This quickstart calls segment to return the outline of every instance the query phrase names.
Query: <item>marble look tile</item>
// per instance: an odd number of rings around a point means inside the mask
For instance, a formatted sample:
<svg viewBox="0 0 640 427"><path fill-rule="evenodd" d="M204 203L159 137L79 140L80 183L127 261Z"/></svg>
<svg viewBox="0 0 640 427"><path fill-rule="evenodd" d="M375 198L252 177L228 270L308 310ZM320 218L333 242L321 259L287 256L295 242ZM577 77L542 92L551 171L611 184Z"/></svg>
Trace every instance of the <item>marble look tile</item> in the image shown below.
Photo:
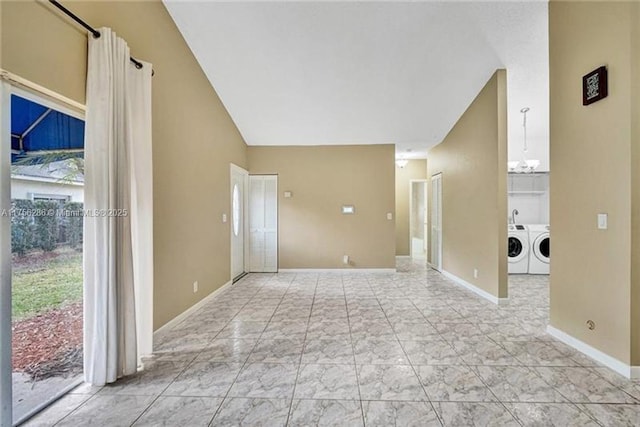
<svg viewBox="0 0 640 427"><path fill-rule="evenodd" d="M302 363L312 363L349 364L354 364L354 355L352 347L351 340L331 339L333 340L308 340L305 344L302 356Z"/></svg>
<svg viewBox="0 0 640 427"><path fill-rule="evenodd" d="M296 365L256 363L252 363L244 366L238 377L229 392L229 396L238 397L256 397L279 398L292 398L297 373L297 369Z"/></svg>
<svg viewBox="0 0 640 427"><path fill-rule="evenodd" d="M105 386L100 390L99 394L113 394L142 395L155 396L160 394L187 366L187 362L154 362L147 362L144 369L135 374L120 379L114 383L109 384Z"/></svg>
<svg viewBox="0 0 640 427"><path fill-rule="evenodd" d="M535 371L529 368L521 366L477 366L475 368L482 379L490 388L500 401L507 402L545 402L549 403L558 402L566 402L566 399L551 386L544 381Z"/></svg>
<svg viewBox="0 0 640 427"><path fill-rule="evenodd" d="M309 364L301 366L298 376L295 389L295 398L324 399L359 399L359 393L355 367L351 365Z"/></svg>
<svg viewBox="0 0 640 427"><path fill-rule="evenodd" d="M248 362L253 363L259 362L268 363L299 363L303 348L305 342L301 339L277 339L273 340L260 340L254 348L249 357Z"/></svg>
<svg viewBox="0 0 640 427"><path fill-rule="evenodd" d="M392 426L415 427L437 427L441 426L440 422L435 412L428 402L386 401L363 401L362 403L366 427L385 427Z"/></svg>
<svg viewBox="0 0 640 427"><path fill-rule="evenodd" d="M493 426L504 426L515 427L520 425L504 406L499 403L480 403L458 402L434 402L433 405L442 420L445 427L453 427L472 426L476 427Z"/></svg>
<svg viewBox="0 0 640 427"><path fill-rule="evenodd" d="M509 353L502 347L494 342L487 339L486 341L477 341L473 342L465 341L454 341L450 343L463 361L470 365L519 365L520 363Z"/></svg>
<svg viewBox="0 0 640 427"><path fill-rule="evenodd" d="M443 340L437 340L435 341L402 341L401 343L409 358L413 365L455 365L463 363L453 348L450 344Z"/></svg>
<svg viewBox="0 0 640 427"><path fill-rule="evenodd" d="M242 363L246 361L257 341L256 339L215 339L197 356L196 361L199 362L235 362Z"/></svg>
<svg viewBox="0 0 640 427"><path fill-rule="evenodd" d="M149 426L147 427L165 426L169 427L182 425L191 427L208 426L218 408L222 402L223 398L183 397L174 397L169 396L158 398L149 408L134 424L135 427Z"/></svg>
<svg viewBox="0 0 640 427"><path fill-rule="evenodd" d="M509 341L531 341L532 339L538 339L542 336L546 335L546 331L541 331L540 334L536 333L534 328L529 327L524 324L515 322L511 323L480 323L478 326L481 330L486 335L491 339L498 342Z"/></svg>
<svg viewBox="0 0 640 427"><path fill-rule="evenodd" d="M289 399L268 399L226 398L219 411L210 425L224 427L231 426L254 427L277 427L286 425L290 404Z"/></svg>
<svg viewBox="0 0 640 427"><path fill-rule="evenodd" d="M628 427L636 427L640 425L640 405L614 404L585 404L583 405L579 405L584 411L605 426Z"/></svg>
<svg viewBox="0 0 640 427"><path fill-rule="evenodd" d="M426 401L427 397L412 367L407 365L362 365L357 367L358 373L358 380L362 400L395 400Z"/></svg>
<svg viewBox="0 0 640 427"><path fill-rule="evenodd" d="M293 400L288 426L322 426L349 427L364 426L360 402L351 400Z"/></svg>
<svg viewBox="0 0 640 427"><path fill-rule="evenodd" d="M294 337L299 337L304 338L307 328L308 318L290 321L271 321L267 326L261 337L261 340L280 339L286 339Z"/></svg>
<svg viewBox="0 0 640 427"><path fill-rule="evenodd" d="M328 339L351 339L349 324L347 320L340 321L309 322L306 338L307 340Z"/></svg>
<svg viewBox="0 0 640 427"><path fill-rule="evenodd" d="M199 351L206 347L209 342L215 338L218 333L200 333L186 334L182 332L178 333L171 332L156 344L154 344L154 352L190 352Z"/></svg>
<svg viewBox="0 0 640 427"><path fill-rule="evenodd" d="M48 427L53 426L62 419L89 399L92 396L88 394L68 394L57 401L49 407L22 425L28 427Z"/></svg>
<svg viewBox="0 0 640 427"><path fill-rule="evenodd" d="M450 342L457 341L486 341L487 337L478 326L470 323L436 323L434 326L444 339Z"/></svg>
<svg viewBox="0 0 640 427"><path fill-rule="evenodd" d="M352 338L355 340L362 340L367 339L382 340L395 341L397 340L393 329L389 323L384 319L376 321L369 321L365 320L355 321L350 318L350 325Z"/></svg>
<svg viewBox="0 0 640 427"><path fill-rule="evenodd" d="M130 426L144 411L151 403L155 398L151 396L98 395L92 397L77 409L59 422L57 426L66 426L71 427L95 425L95 426L126 427Z"/></svg>
<svg viewBox="0 0 640 427"><path fill-rule="evenodd" d="M250 338L258 339L266 328L268 322L264 321L243 321L233 319L216 337L216 339L252 339Z"/></svg>
<svg viewBox="0 0 640 427"><path fill-rule="evenodd" d="M573 404L541 403L507 403L505 405L517 419L525 426L575 427L596 427L600 425L597 423Z"/></svg>
<svg viewBox="0 0 640 427"><path fill-rule="evenodd" d="M415 366L420 380L428 396L431 401L469 401L473 402L490 401L496 401L496 399L489 389L472 369L466 366L431 365L433 366Z"/></svg>
<svg viewBox="0 0 640 427"><path fill-rule="evenodd" d="M183 373L179 375L169 387L164 391L163 395L178 396L224 397L240 371L242 364L238 363L210 362L193 362Z"/></svg>
<svg viewBox="0 0 640 427"><path fill-rule="evenodd" d="M426 323L415 323L397 322L392 325L397 338L402 341L427 341L440 340L441 337L434 327Z"/></svg>
<svg viewBox="0 0 640 427"><path fill-rule="evenodd" d="M577 403L638 403L638 401L594 372L587 368L579 367L564 367L560 368L552 367L536 367L536 371L541 375L544 380L555 388L572 402Z"/></svg>
<svg viewBox="0 0 640 427"><path fill-rule="evenodd" d="M543 342L537 341L521 342L503 342L502 344L506 350L510 353L520 362L526 366L579 366L574 360L564 355L553 347Z"/></svg>
<svg viewBox="0 0 640 427"><path fill-rule="evenodd" d="M357 364L409 364L402 347L397 341L391 341L375 339L362 339L364 340L354 341L354 346L355 360Z"/></svg>

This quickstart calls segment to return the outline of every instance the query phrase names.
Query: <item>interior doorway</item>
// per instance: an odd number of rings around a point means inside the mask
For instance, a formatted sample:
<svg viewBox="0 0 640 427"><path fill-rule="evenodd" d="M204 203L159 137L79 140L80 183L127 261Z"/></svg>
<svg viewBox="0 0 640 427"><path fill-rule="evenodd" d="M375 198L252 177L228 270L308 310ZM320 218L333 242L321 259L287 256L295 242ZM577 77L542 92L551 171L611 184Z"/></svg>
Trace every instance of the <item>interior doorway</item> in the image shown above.
<svg viewBox="0 0 640 427"><path fill-rule="evenodd" d="M412 259L426 259L428 239L427 208L427 180L410 180L410 201L409 205L410 219L410 254Z"/></svg>
<svg viewBox="0 0 640 427"><path fill-rule="evenodd" d="M431 267L438 271L442 271L442 174L437 174L431 177L431 247L430 255Z"/></svg>
<svg viewBox="0 0 640 427"><path fill-rule="evenodd" d="M278 272L278 175L250 175L249 180L249 268L249 272Z"/></svg>
<svg viewBox="0 0 640 427"><path fill-rule="evenodd" d="M247 253L248 245L246 244L247 238L246 231L248 223L247 212L246 206L248 205L248 191L247 193L249 175L246 170L231 163L230 168L230 189L231 211L230 243L231 253L231 280L234 282L243 277L247 271L246 266L248 258Z"/></svg>

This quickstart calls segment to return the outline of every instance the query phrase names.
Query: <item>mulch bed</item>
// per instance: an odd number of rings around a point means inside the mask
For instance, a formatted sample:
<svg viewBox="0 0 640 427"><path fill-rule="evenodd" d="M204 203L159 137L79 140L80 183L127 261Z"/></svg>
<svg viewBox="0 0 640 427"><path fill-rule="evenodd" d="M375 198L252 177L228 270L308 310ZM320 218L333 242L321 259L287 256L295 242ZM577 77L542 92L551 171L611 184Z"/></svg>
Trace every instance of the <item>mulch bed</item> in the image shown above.
<svg viewBox="0 0 640 427"><path fill-rule="evenodd" d="M82 301L61 308L48 311L27 319L17 321L12 324L13 337L12 348L13 372L24 372L30 375L33 380L38 380L55 376L64 376L75 375L82 372L83 318L83 310Z"/></svg>

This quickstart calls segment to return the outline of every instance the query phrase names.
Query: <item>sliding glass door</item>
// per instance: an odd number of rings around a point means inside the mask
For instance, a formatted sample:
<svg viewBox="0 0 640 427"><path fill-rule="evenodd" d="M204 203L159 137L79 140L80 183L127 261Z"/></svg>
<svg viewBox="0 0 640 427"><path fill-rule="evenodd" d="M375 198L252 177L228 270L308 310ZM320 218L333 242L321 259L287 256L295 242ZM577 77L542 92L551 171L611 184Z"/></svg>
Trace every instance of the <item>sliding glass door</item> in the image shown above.
<svg viewBox="0 0 640 427"><path fill-rule="evenodd" d="M3 136L1 188L11 196L4 194L3 203L2 264L3 312L10 288L10 316L2 315L2 357L10 357L13 423L21 421L81 381L83 362L83 281L82 258L84 148L84 123L82 115L36 94L3 84L10 93L3 106L3 115L9 110L10 143ZM7 332L11 334L10 352L6 348ZM10 266L11 277L5 275L6 266Z"/></svg>

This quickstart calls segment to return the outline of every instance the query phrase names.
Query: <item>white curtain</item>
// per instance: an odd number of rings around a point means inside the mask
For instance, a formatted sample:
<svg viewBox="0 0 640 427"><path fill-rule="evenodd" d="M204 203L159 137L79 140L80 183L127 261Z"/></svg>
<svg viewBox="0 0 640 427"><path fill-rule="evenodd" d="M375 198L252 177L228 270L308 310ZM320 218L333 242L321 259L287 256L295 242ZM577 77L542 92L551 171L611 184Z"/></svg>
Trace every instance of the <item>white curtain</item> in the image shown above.
<svg viewBox="0 0 640 427"><path fill-rule="evenodd" d="M140 306L151 306L147 290L152 288L152 244L149 231L143 220L152 216L151 195L151 65L145 62L140 70L131 62L127 43L108 28L100 28L100 38L89 37L87 83L85 147L85 208L88 212L84 224L84 365L85 381L95 385L104 385L137 371L141 350L146 343L138 344L139 336L149 336L149 313L141 311Z"/></svg>

